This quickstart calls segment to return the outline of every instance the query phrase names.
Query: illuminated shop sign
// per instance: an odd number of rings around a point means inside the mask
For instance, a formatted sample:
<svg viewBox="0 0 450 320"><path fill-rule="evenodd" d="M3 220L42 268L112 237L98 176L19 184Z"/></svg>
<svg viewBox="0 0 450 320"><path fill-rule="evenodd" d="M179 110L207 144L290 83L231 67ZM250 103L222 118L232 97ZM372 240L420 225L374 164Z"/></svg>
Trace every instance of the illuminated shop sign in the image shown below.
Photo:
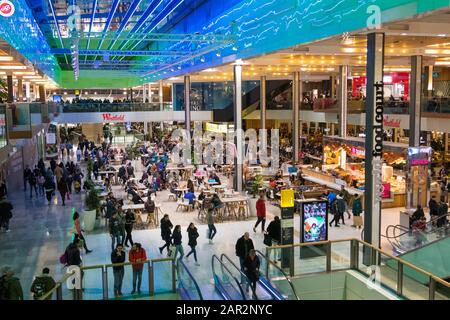
<svg viewBox="0 0 450 320"><path fill-rule="evenodd" d="M206 123L206 131L208 131L218 133L227 133L228 129L226 124L222 124Z"/></svg>
<svg viewBox="0 0 450 320"><path fill-rule="evenodd" d="M365 151L364 149L352 146L351 151L352 156L358 157L361 158L365 158Z"/></svg>
<svg viewBox="0 0 450 320"><path fill-rule="evenodd" d="M387 116L384 116L384 122L383 122L385 127L400 128L401 124L401 120L399 119L392 119Z"/></svg>
<svg viewBox="0 0 450 320"><path fill-rule="evenodd" d="M124 121L125 117L125 115L123 114L116 114L116 115L109 113L103 113L102 116L103 120L106 121Z"/></svg>
<svg viewBox="0 0 450 320"><path fill-rule="evenodd" d="M430 147L412 147L408 148L408 159L410 166L428 166L431 160L432 148Z"/></svg>
<svg viewBox="0 0 450 320"><path fill-rule="evenodd" d="M4 17L10 17L14 14L15 10L15 8L12 2L5 0L1 0L0 3L0 15Z"/></svg>

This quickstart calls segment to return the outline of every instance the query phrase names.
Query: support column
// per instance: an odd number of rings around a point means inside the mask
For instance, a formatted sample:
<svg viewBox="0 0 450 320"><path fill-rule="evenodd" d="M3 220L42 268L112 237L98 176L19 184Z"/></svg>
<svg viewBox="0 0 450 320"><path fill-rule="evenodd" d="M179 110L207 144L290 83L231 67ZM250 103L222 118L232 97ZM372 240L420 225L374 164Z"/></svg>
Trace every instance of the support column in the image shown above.
<svg viewBox="0 0 450 320"><path fill-rule="evenodd" d="M347 86L348 70L348 66L343 65L339 67L338 91L338 96L339 118L339 131L340 137L347 138L347 127L348 115Z"/></svg>
<svg viewBox="0 0 450 320"><path fill-rule="evenodd" d="M299 120L300 98L301 87L300 80L300 72L294 72L293 77L293 85L292 89L293 95L293 121L292 134L293 156L294 163L298 163L299 159L299 141L300 137L299 130Z"/></svg>
<svg viewBox="0 0 450 320"><path fill-rule="evenodd" d="M331 90L330 95L331 99L335 99L333 98L337 97L336 92L336 77L333 73L333 76L332 74L330 78L331 84Z"/></svg>
<svg viewBox="0 0 450 320"><path fill-rule="evenodd" d="M426 73L425 78L426 76L426 84L427 84L425 88L426 92L426 96L429 98L432 98L433 92L433 76L434 66L432 65L430 65L426 67Z"/></svg>
<svg viewBox="0 0 450 320"><path fill-rule="evenodd" d="M267 142L266 120L266 76L261 76L260 81L260 135L260 142L261 140L260 150L266 150Z"/></svg>
<svg viewBox="0 0 450 320"><path fill-rule="evenodd" d="M190 101L191 85L190 76L186 75L188 76L184 76L184 87L185 115L185 129L189 135L191 131L191 118Z"/></svg>
<svg viewBox="0 0 450 320"><path fill-rule="evenodd" d="M410 92L410 114L409 147L416 147L420 145L421 118L421 114L422 80L422 66L423 56L411 56L411 69Z"/></svg>
<svg viewBox="0 0 450 320"><path fill-rule="evenodd" d="M7 94L8 92L7 102L11 103L14 102L14 95L13 82L13 78L12 73L11 75L7 75Z"/></svg>
<svg viewBox="0 0 450 320"><path fill-rule="evenodd" d="M143 98L143 103L144 103L146 102L147 94L146 90L147 88L146 84L143 84L143 96L142 100Z"/></svg>
<svg viewBox="0 0 450 320"><path fill-rule="evenodd" d="M133 88L130 88L130 101L133 102Z"/></svg>
<svg viewBox="0 0 450 320"><path fill-rule="evenodd" d="M18 99L16 99L20 102L23 102L23 79L20 77L18 77L18 89L17 93Z"/></svg>
<svg viewBox="0 0 450 320"><path fill-rule="evenodd" d="M383 79L384 57L385 37L384 33L372 33L367 35L367 88L366 111L365 166L364 219L365 223L364 234L364 240L378 248L380 247L381 205L381 191L382 185L381 174L382 162L383 140L383 104L384 96ZM368 252L365 252L365 260L369 259Z"/></svg>
<svg viewBox="0 0 450 320"><path fill-rule="evenodd" d="M243 173L244 139L242 131L242 65L234 65L234 122L236 154L235 160L234 173L234 189L238 192L243 192Z"/></svg>
<svg viewBox="0 0 450 320"><path fill-rule="evenodd" d="M45 86L43 85L39 85L39 102L45 102L46 100L45 90Z"/></svg>
<svg viewBox="0 0 450 320"><path fill-rule="evenodd" d="M31 101L30 86L30 82L26 82L25 85L25 95L27 102L30 102Z"/></svg>
<svg viewBox="0 0 450 320"><path fill-rule="evenodd" d="M163 82L161 81L159 81L159 92L158 90L159 98L160 105L160 109L162 112L164 108L163 103Z"/></svg>

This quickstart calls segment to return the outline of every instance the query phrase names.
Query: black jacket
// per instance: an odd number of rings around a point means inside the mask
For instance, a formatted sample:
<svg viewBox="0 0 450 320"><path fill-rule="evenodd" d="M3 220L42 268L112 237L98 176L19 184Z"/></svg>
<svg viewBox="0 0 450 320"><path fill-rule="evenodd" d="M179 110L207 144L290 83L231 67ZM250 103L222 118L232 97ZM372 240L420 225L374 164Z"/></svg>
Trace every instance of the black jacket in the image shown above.
<svg viewBox="0 0 450 320"><path fill-rule="evenodd" d="M244 236L240 237L242 238L239 238L235 246L236 254L238 257L243 258L245 259L248 255L249 251L252 249L254 249L253 241L251 239L245 240Z"/></svg>
<svg viewBox="0 0 450 320"><path fill-rule="evenodd" d="M171 230L173 226L170 220L165 221L163 217L160 222L161 232L161 236L164 240L171 237Z"/></svg>
<svg viewBox="0 0 450 320"><path fill-rule="evenodd" d="M124 263L125 261L126 253L124 252L122 252L120 256L118 255L117 250L114 250L111 254L111 263L115 264L118 263ZM116 271L124 270L124 266L117 266L112 268Z"/></svg>
<svg viewBox="0 0 450 320"><path fill-rule="evenodd" d="M190 229L192 228L188 228L187 233L188 231L188 236L189 240L188 245L191 246L196 246L197 244L197 239L199 236L197 229L198 228Z"/></svg>
<svg viewBox="0 0 450 320"><path fill-rule="evenodd" d="M267 231L271 238L279 243L281 242L281 220L273 220L268 226Z"/></svg>
<svg viewBox="0 0 450 320"><path fill-rule="evenodd" d="M257 255L253 261L250 257L246 258L244 263L245 273L251 282L255 282L259 280L259 275L260 261L258 256Z"/></svg>
<svg viewBox="0 0 450 320"><path fill-rule="evenodd" d="M439 215L439 206L436 200L431 199L429 202L430 215Z"/></svg>
<svg viewBox="0 0 450 320"><path fill-rule="evenodd" d="M10 202L5 199L1 200L0 201L0 221L10 221L8 220L12 218L12 212L13 207Z"/></svg>
<svg viewBox="0 0 450 320"><path fill-rule="evenodd" d="M173 243L175 245L181 245L182 243L182 236L181 231L174 231L172 235Z"/></svg>

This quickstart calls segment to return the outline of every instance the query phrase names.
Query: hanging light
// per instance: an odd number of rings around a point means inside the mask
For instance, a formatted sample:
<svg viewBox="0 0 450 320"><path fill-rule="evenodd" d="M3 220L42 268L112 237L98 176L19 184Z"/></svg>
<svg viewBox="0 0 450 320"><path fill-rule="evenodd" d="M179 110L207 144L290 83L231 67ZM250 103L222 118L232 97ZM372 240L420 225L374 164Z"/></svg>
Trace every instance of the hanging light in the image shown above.
<svg viewBox="0 0 450 320"><path fill-rule="evenodd" d="M205 62L205 58L203 55L200 59L200 60L203 64Z"/></svg>
<svg viewBox="0 0 450 320"><path fill-rule="evenodd" d="M216 54L217 57L221 57L221 54L219 50Z"/></svg>

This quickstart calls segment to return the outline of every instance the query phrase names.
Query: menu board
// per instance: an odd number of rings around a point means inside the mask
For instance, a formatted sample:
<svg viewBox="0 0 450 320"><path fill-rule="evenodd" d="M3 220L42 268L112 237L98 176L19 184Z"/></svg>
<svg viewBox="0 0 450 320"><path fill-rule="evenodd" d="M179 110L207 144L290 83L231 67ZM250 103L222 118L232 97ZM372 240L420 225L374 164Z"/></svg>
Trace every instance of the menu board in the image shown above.
<svg viewBox="0 0 450 320"><path fill-rule="evenodd" d="M411 147L409 148L408 149L408 157L409 165L412 166L428 166L431 160L432 148L430 147Z"/></svg>
<svg viewBox="0 0 450 320"><path fill-rule="evenodd" d="M307 242L311 242L326 241L328 238L328 201L313 201L311 202L303 202L302 205L301 233L303 243Z"/></svg>

